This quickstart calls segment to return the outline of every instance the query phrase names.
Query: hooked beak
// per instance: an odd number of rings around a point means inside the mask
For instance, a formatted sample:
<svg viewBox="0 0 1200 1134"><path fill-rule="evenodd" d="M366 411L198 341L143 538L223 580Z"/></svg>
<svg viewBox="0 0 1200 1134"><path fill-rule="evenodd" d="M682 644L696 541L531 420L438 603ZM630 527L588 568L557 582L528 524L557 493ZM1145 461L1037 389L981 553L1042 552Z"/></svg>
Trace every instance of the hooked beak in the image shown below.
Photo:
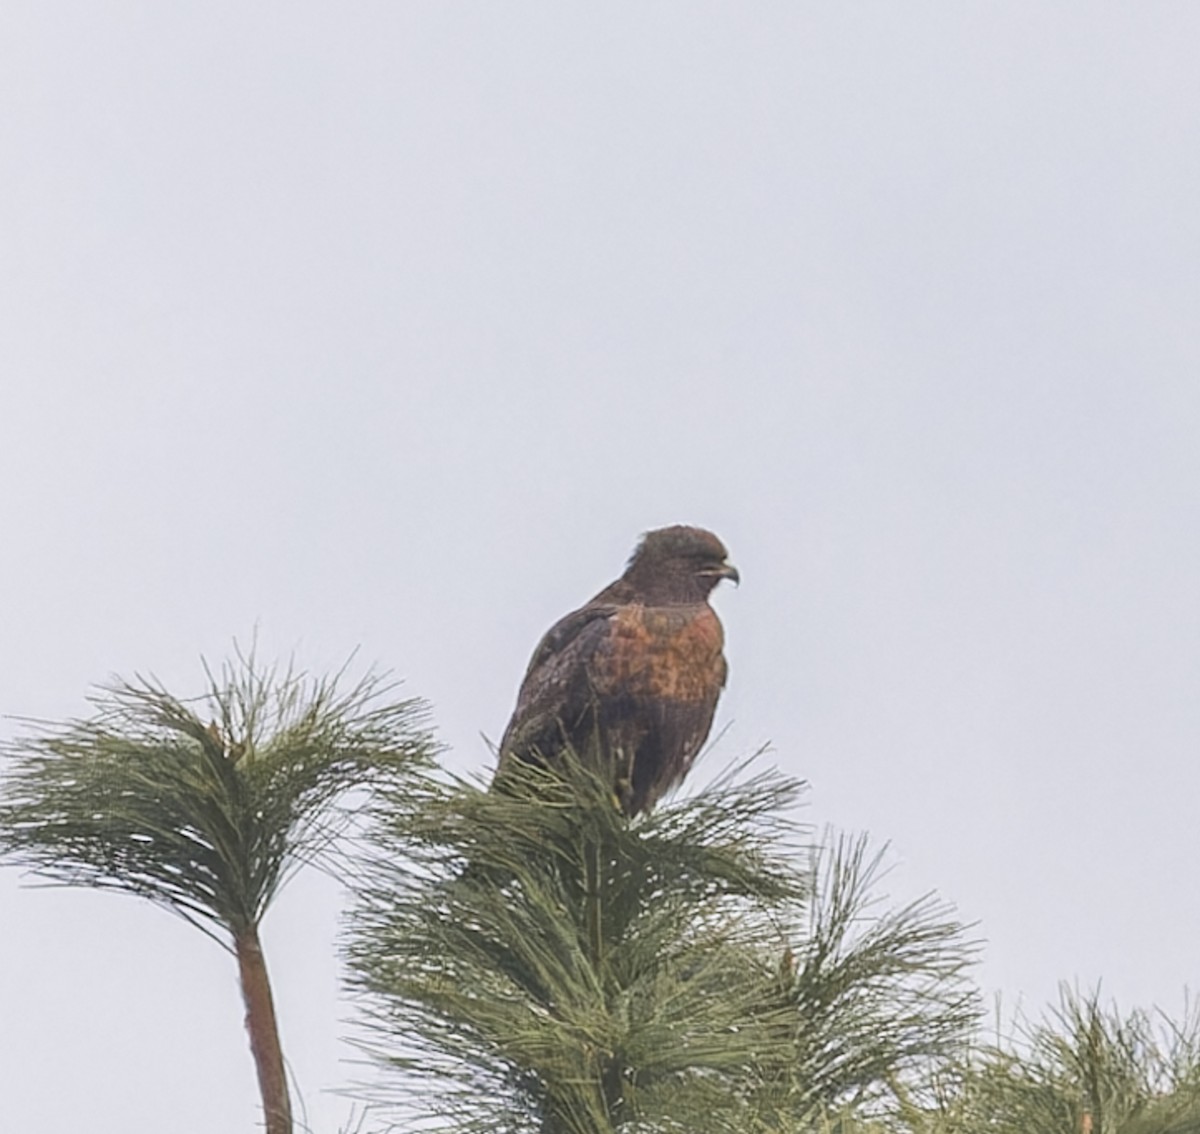
<svg viewBox="0 0 1200 1134"><path fill-rule="evenodd" d="M736 585L740 585L740 575L737 569L732 564L722 564L720 568L714 573L720 578L728 579Z"/></svg>

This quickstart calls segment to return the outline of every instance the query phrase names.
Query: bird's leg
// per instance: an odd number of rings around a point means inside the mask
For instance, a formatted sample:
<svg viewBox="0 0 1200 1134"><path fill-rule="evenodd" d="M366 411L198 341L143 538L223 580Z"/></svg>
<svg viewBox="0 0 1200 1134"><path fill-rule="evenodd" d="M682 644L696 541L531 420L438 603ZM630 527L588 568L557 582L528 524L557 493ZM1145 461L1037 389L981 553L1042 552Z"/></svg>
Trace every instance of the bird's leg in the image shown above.
<svg viewBox="0 0 1200 1134"><path fill-rule="evenodd" d="M614 800L619 810L628 815L633 793L633 774L634 752L626 753L624 748L617 748L613 754L613 767L614 771L613 784Z"/></svg>

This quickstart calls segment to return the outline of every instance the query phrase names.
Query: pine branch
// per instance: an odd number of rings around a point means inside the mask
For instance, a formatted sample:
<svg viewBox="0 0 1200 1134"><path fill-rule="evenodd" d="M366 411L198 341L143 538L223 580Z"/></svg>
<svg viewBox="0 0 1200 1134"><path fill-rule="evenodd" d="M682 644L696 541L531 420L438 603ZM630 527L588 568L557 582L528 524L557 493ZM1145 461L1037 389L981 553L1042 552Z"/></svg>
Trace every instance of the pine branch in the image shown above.
<svg viewBox="0 0 1200 1134"><path fill-rule="evenodd" d="M296 672L258 669L250 655L214 674L206 667L208 690L196 700L180 700L151 678L115 682L93 696L94 715L58 725L42 723L30 735L4 746L10 769L0 797L0 857L52 883L121 891L148 899L186 920L238 955L247 1007L247 1024L263 1090L264 1111L271 1134L288 1134L292 1121L265 962L258 944L257 926L280 887L298 865L324 857L350 821L343 799L386 788L396 794L431 762L433 747L423 729L424 707L415 700L389 701L392 686L373 674L344 689L339 679L315 680Z"/></svg>

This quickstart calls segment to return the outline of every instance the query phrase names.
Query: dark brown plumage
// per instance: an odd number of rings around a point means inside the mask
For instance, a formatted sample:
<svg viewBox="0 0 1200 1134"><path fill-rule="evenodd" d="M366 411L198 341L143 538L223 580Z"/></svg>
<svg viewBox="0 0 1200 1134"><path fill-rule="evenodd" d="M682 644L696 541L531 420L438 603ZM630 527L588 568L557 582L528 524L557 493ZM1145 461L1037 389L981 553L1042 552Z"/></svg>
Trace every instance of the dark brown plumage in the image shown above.
<svg viewBox="0 0 1200 1134"><path fill-rule="evenodd" d="M709 732L726 674L722 627L707 598L720 579L739 580L721 541L709 531L680 525L646 533L621 577L580 608L558 621L537 646L523 681L513 715L501 741L498 778L512 758L544 763L569 746L585 761L603 761L601 767L613 777L614 794L630 817L654 805L663 793L683 779Z"/></svg>

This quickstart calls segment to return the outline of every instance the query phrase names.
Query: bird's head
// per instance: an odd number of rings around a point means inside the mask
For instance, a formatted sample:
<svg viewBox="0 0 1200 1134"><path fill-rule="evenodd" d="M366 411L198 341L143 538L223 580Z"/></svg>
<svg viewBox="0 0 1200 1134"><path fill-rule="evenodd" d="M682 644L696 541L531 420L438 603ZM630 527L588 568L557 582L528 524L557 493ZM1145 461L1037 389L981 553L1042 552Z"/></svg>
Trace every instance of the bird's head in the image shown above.
<svg viewBox="0 0 1200 1134"><path fill-rule="evenodd" d="M627 565L624 578L651 602L678 603L703 601L722 579L740 582L738 570L727 562L728 552L717 536L704 529L683 525L677 525L648 532L643 537Z"/></svg>

